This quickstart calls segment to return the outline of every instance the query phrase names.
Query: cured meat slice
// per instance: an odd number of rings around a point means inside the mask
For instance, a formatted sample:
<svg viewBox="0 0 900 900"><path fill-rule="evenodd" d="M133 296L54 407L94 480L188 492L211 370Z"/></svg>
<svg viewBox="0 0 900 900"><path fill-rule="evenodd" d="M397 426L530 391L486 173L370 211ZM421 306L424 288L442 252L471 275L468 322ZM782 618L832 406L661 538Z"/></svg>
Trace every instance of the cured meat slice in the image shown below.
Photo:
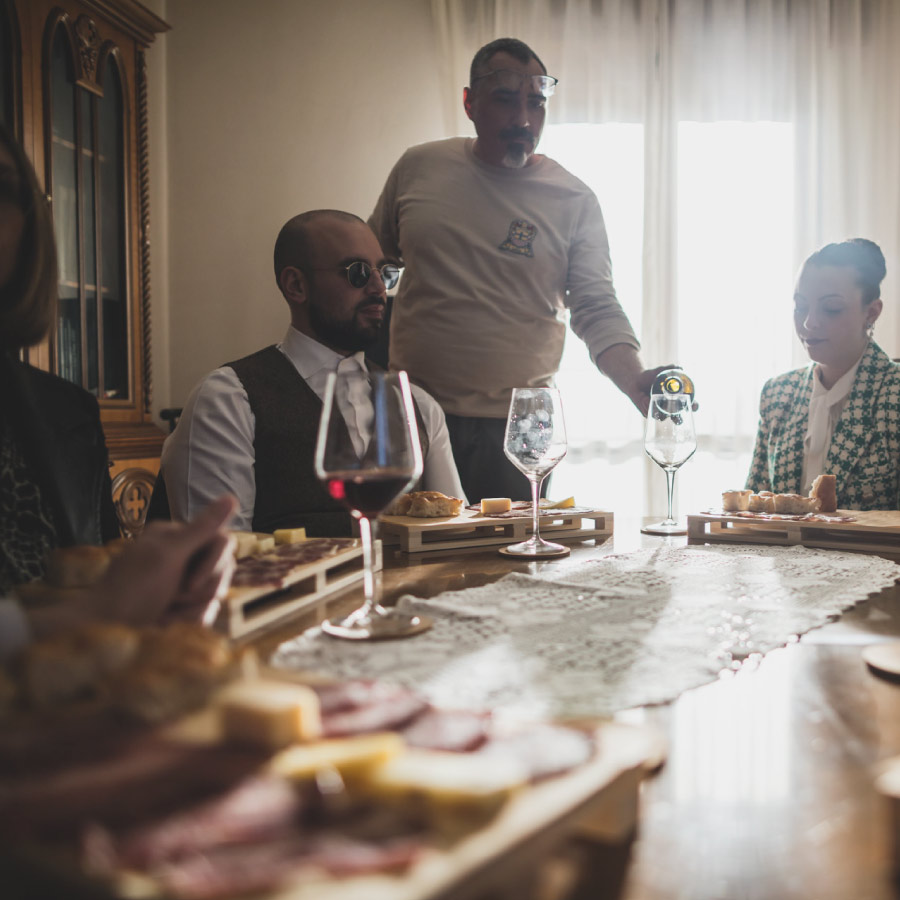
<svg viewBox="0 0 900 900"><path fill-rule="evenodd" d="M476 749L487 741L490 718L487 714L431 708L415 718L402 732L404 738L410 746L422 749L439 750L454 752L468 752Z"/></svg>
<svg viewBox="0 0 900 900"><path fill-rule="evenodd" d="M238 560L232 580L232 587L282 587L287 576L295 569L301 566L310 564L334 555L343 550L357 546L357 540L346 538L320 538L280 546L270 553L256 557L244 557Z"/></svg>
<svg viewBox="0 0 900 900"><path fill-rule="evenodd" d="M288 782L278 778L251 777L223 795L194 807L131 831L116 842L118 860L123 865L140 869L215 847L241 843L254 843L274 839L292 831L298 822L304 805L299 792Z"/></svg>
<svg viewBox="0 0 900 900"><path fill-rule="evenodd" d="M424 699L402 687L381 682L349 681L330 685L314 686L321 704L323 737L338 737L397 729L414 719L429 707Z"/></svg>
<svg viewBox="0 0 900 900"><path fill-rule="evenodd" d="M98 821L113 827L126 825L162 815L225 789L258 768L265 757L243 748L204 747L179 744L160 739L146 737L124 747L117 757L66 765L61 763L52 771L30 777L0 778L0 833L8 837L62 837L74 834L85 821Z"/></svg>
<svg viewBox="0 0 900 900"><path fill-rule="evenodd" d="M491 737L476 753L488 756L507 756L526 767L532 782L563 773L589 760L595 752L594 739L586 733L568 727L540 724L513 733Z"/></svg>
<svg viewBox="0 0 900 900"><path fill-rule="evenodd" d="M175 863L164 866L153 873L168 894L184 900L213 900L217 898L272 890L309 871L311 875L325 873L336 876L346 876L403 869L415 861L422 849L422 843L415 839L403 839L380 843L355 841L335 836L324 836L309 840L300 834L265 844L228 847L201 854L193 854Z"/></svg>

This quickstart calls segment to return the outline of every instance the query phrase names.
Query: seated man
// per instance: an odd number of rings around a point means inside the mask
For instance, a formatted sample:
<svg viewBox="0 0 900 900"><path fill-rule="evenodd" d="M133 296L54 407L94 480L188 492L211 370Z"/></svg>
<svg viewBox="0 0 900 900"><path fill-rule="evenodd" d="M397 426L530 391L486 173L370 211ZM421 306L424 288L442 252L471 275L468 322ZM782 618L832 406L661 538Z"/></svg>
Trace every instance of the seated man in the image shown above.
<svg viewBox="0 0 900 900"><path fill-rule="evenodd" d="M190 395L177 427L164 446L161 469L173 519L186 520L211 499L228 492L239 499L233 528L266 532L288 527L306 527L309 536L351 534L351 518L345 508L332 498L316 477L313 465L316 436L328 372L356 372L363 387L368 371L363 351L375 342L383 323L387 287L392 287L400 273L388 264L371 229L356 215L333 210L315 210L291 218L281 230L275 243L274 264L277 283L291 311L291 324L281 344L274 345L219 368L203 379ZM442 409L423 389L412 387L424 463L423 488L463 497ZM355 443L367 444L366 423L372 420L371 404L364 389L349 401L358 406L356 424L348 425Z"/></svg>

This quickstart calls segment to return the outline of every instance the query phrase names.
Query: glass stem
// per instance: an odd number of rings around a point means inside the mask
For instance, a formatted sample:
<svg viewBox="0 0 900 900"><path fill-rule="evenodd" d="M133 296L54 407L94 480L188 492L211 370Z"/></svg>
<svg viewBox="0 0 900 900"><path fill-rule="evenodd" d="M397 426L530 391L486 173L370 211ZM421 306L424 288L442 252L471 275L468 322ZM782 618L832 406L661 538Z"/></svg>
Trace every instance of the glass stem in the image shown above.
<svg viewBox="0 0 900 900"><path fill-rule="evenodd" d="M539 530L539 499L540 485L543 479L536 476L528 476L531 484L533 507L533 534L532 541L537 542L541 541Z"/></svg>
<svg viewBox="0 0 900 900"><path fill-rule="evenodd" d="M673 503L674 481L677 468L667 468L665 470L667 481L667 506L668 510L666 524L675 524L675 520L673 517Z"/></svg>
<svg viewBox="0 0 900 900"><path fill-rule="evenodd" d="M364 580L364 604L361 612L363 617L369 617L375 614L377 603L375 587L375 572L374 543L376 527L366 516L360 516L359 521L359 528L363 554Z"/></svg>

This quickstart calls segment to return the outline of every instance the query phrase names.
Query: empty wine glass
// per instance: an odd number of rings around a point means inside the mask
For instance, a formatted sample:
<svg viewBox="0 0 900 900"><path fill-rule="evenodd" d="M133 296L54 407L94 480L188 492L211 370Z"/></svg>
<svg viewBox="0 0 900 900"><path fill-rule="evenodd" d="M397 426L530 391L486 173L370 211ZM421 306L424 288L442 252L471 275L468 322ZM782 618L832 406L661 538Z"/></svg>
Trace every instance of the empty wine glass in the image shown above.
<svg viewBox="0 0 900 900"><path fill-rule="evenodd" d="M373 415L371 438L365 449L355 447L344 415L353 416L349 398L359 373L329 373L316 445L315 470L333 498L344 504L358 521L363 553L365 603L341 620L329 619L322 623L322 630L332 636L351 639L382 639L411 635L430 627L431 619L382 607L378 601L374 563L375 518L402 492L414 484L422 473L423 463L411 393L406 373L370 372L369 378Z"/></svg>
<svg viewBox="0 0 900 900"><path fill-rule="evenodd" d="M672 535L686 534L688 530L673 517L674 478L678 468L694 454L697 445L692 412L693 394L688 392L689 380L676 377L667 379L660 377L654 386L646 421L644 445L646 454L665 471L667 480L667 517L661 522L643 527L642 532L649 534Z"/></svg>
<svg viewBox="0 0 900 900"><path fill-rule="evenodd" d="M514 388L512 395L508 415L504 447L505 456L531 481L533 526L532 535L528 540L501 549L504 554L526 557L550 557L567 555L570 551L568 547L543 540L539 532L539 498L541 482L567 453L566 432L559 392L552 388Z"/></svg>

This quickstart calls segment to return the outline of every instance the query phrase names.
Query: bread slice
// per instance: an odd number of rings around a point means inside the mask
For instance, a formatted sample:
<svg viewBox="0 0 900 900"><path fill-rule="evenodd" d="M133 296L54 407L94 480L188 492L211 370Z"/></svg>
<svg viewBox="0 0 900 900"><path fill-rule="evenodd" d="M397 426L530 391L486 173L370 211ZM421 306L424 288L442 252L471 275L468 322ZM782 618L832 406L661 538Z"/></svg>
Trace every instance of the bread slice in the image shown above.
<svg viewBox="0 0 900 900"><path fill-rule="evenodd" d="M750 512L772 513L775 511L774 500L774 493L767 491L751 494L748 508Z"/></svg>
<svg viewBox="0 0 900 900"><path fill-rule="evenodd" d="M819 511L825 513L835 512L837 508L836 485L836 476L832 474L820 474L813 482L809 496L819 501Z"/></svg>
<svg viewBox="0 0 900 900"><path fill-rule="evenodd" d="M66 588L91 586L100 580L110 564L111 556L110 551L104 546L80 545L54 549L48 559L45 581L53 586Z"/></svg>
<svg viewBox="0 0 900 900"><path fill-rule="evenodd" d="M447 517L459 515L463 505L463 501L436 491L415 491L400 496L389 510L389 514L425 518Z"/></svg>
<svg viewBox="0 0 900 900"><path fill-rule="evenodd" d="M748 511L750 498L752 492L749 490L729 490L722 493L722 504L723 510L727 512L734 511Z"/></svg>
<svg viewBox="0 0 900 900"><path fill-rule="evenodd" d="M819 509L819 502L817 498L804 497L795 493L788 493L786 494L774 494L774 500L775 512L781 514L804 515L810 513L816 513Z"/></svg>

